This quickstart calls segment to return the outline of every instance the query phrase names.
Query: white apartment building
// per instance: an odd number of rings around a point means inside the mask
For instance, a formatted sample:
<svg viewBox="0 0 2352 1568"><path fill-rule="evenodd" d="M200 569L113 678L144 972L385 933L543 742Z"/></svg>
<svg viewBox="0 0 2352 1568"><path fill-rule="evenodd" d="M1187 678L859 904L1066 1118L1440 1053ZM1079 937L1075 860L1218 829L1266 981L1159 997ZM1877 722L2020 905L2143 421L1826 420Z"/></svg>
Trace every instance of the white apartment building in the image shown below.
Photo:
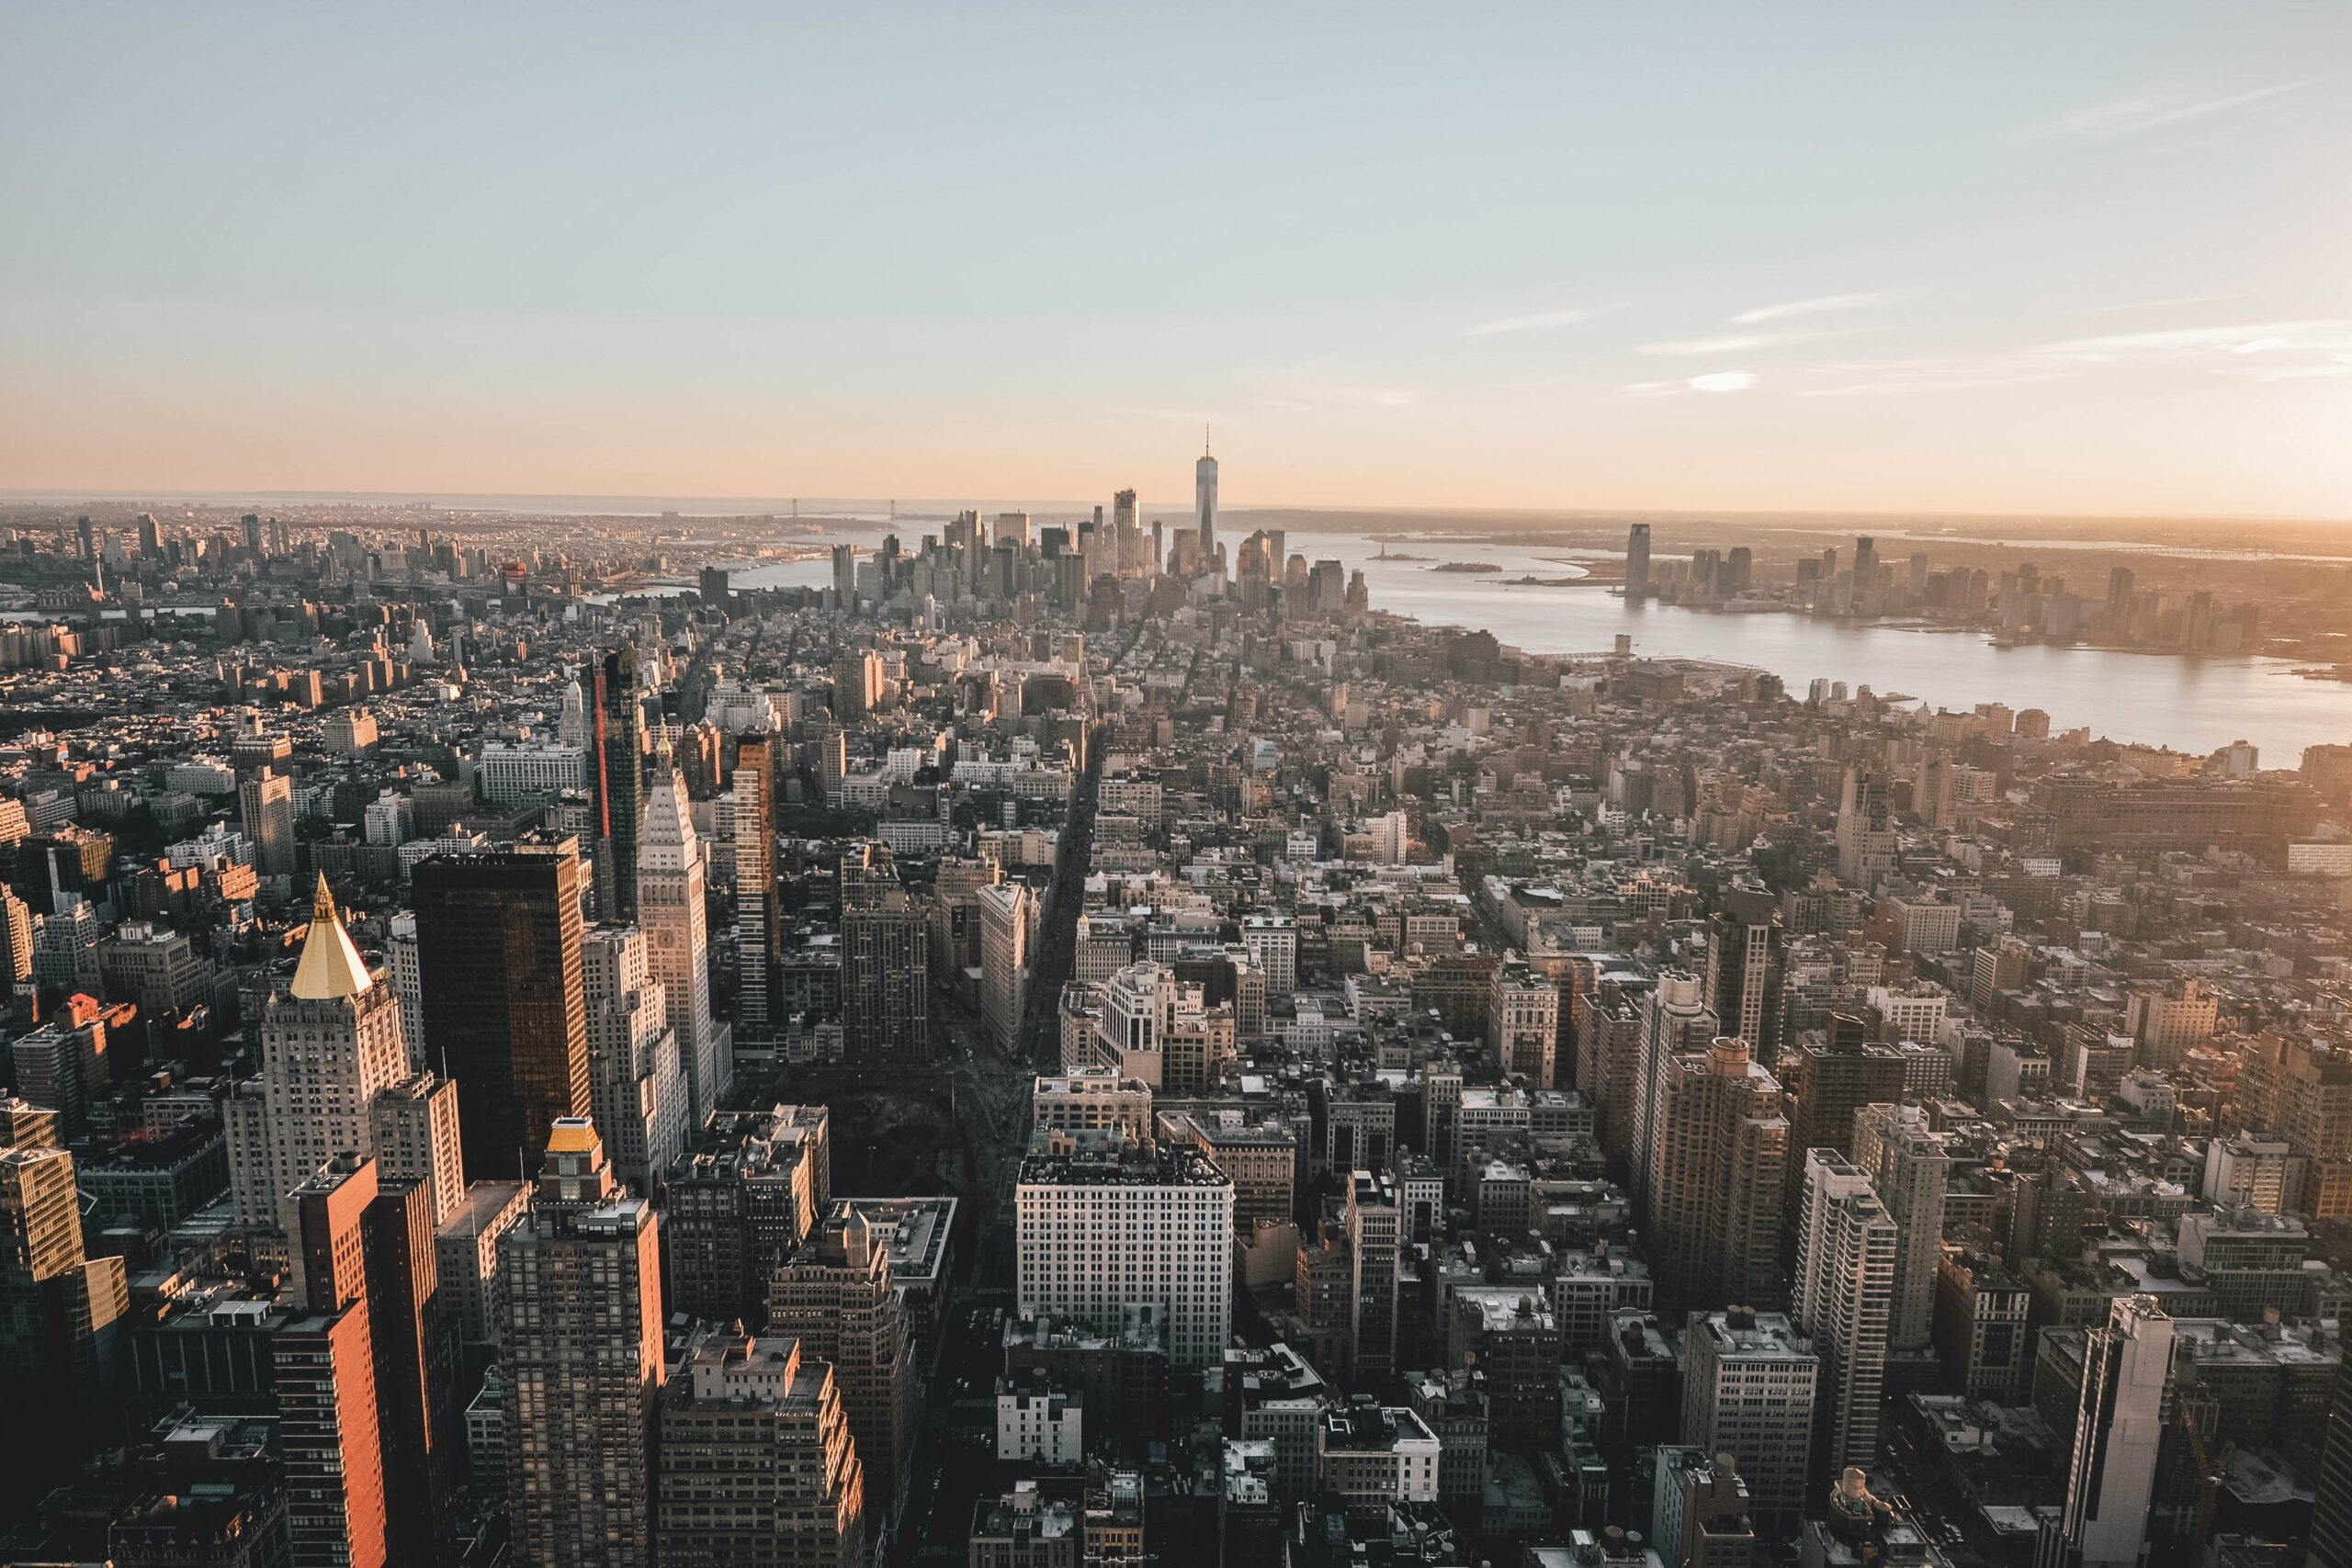
<svg viewBox="0 0 2352 1568"><path fill-rule="evenodd" d="M1287 998L1295 991L1297 940L1295 927L1289 916L1250 915L1242 921L1241 940L1254 963L1264 971L1269 998Z"/></svg>
<svg viewBox="0 0 2352 1568"><path fill-rule="evenodd" d="M1692 1317L1686 1334L1681 1441L1710 1452L1730 1452L1749 1485L1759 1531L1791 1534L1810 1499L1805 1487L1821 1364L1811 1345L1798 1335L1787 1315L1736 1307Z"/></svg>
<svg viewBox="0 0 2352 1568"><path fill-rule="evenodd" d="M1318 1479L1323 1489L1344 1499L1351 1512L1383 1510L1390 1501L1435 1502L1438 1493L1442 1443L1424 1420L1409 1407L1382 1407L1368 1395L1359 1395L1348 1404L1327 1410L1316 1427Z"/></svg>
<svg viewBox="0 0 2352 1568"><path fill-rule="evenodd" d="M998 1381L996 1398L996 1454L999 1461L1018 1461L1057 1468L1076 1468L1083 1462L1082 1412L1079 1399L1035 1381L1007 1379Z"/></svg>
<svg viewBox="0 0 2352 1568"><path fill-rule="evenodd" d="M1065 1320L1110 1334L1128 1326L1130 1307L1145 1308L1165 1324L1171 1367L1192 1371L1219 1364L1231 1325L1233 1188L1230 1179L1197 1149L1171 1145L1133 1144L1111 1134L1039 1134L1021 1167L1016 1191L1018 1310Z"/></svg>
<svg viewBox="0 0 2352 1568"><path fill-rule="evenodd" d="M2287 1142L2244 1135L2216 1136L2209 1140L2200 1194L2210 1201L2224 1207L2249 1206L2267 1213L2284 1213L2301 1199L2302 1163Z"/></svg>
<svg viewBox="0 0 2352 1568"><path fill-rule="evenodd" d="M2127 1296L2112 1301L2109 1324L2086 1334L2084 1373L2061 1532L2064 1545L2086 1568L2131 1568L2142 1560L2176 1347L2175 1326L2152 1296Z"/></svg>
<svg viewBox="0 0 2352 1568"><path fill-rule="evenodd" d="M1815 1429L1830 1472L1849 1465L1866 1469L1877 1461L1881 1404L1898 1249L1898 1228L1866 1176L1834 1149L1808 1149L1800 1204L1794 1319L1812 1338L1820 1359L1820 1409Z"/></svg>
<svg viewBox="0 0 2352 1568"><path fill-rule="evenodd" d="M1171 970L1157 963L1148 961L1125 965L1102 983L1097 995L1096 1032L1101 1060L1117 1065L1120 1072L1152 1087L1161 1083L1164 1055L1180 1001L1180 989Z"/></svg>
<svg viewBox="0 0 2352 1568"><path fill-rule="evenodd" d="M1927 987L1900 990L1883 987L1871 987L1867 993L1869 1004L1882 1018L1882 1038L1935 1043L1941 1037L1948 1012L1950 995L1939 987Z"/></svg>
<svg viewBox="0 0 2352 1568"><path fill-rule="evenodd" d="M486 804L505 807L522 806L582 786L585 777L585 754L582 747L560 744L524 744L492 741L483 745L478 773L481 795Z"/></svg>
<svg viewBox="0 0 2352 1568"><path fill-rule="evenodd" d="M1038 1076L1033 1089L1033 1128L1069 1132L1124 1129L1139 1141L1151 1135L1151 1087L1110 1066L1092 1066L1056 1076Z"/></svg>

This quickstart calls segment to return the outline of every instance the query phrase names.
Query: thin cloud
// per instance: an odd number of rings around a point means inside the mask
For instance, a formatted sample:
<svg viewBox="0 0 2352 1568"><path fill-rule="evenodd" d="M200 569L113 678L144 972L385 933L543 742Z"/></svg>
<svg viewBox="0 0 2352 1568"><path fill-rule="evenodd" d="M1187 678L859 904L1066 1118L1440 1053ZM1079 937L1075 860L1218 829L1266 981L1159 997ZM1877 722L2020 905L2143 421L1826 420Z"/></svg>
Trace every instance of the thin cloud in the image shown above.
<svg viewBox="0 0 2352 1568"><path fill-rule="evenodd" d="M2232 301L2240 297L2234 294L2208 294L2161 298L2117 302L2089 308L2093 313L2115 313L2158 309L2175 308Z"/></svg>
<svg viewBox="0 0 2352 1568"><path fill-rule="evenodd" d="M2006 369L1994 363L1971 369L1957 364L1945 370L1911 372L1896 370L1880 375L1877 378L1851 381L1808 389L1799 395L1806 397L1864 397L1918 392L1938 392L2011 387L2066 378L2072 372L2059 368L2019 367Z"/></svg>
<svg viewBox="0 0 2352 1568"><path fill-rule="evenodd" d="M1760 378L1750 371L1716 371L1681 378L1645 381L1623 384L1617 389L1617 395L1623 398L1650 400L1679 397L1693 393L1723 395L1749 390L1758 385Z"/></svg>
<svg viewBox="0 0 2352 1568"><path fill-rule="evenodd" d="M1866 308L1888 302L1898 297L1896 290L1879 290L1809 298L1767 305L1744 311L1730 318L1735 324L1748 325L1825 313Z"/></svg>
<svg viewBox="0 0 2352 1568"><path fill-rule="evenodd" d="M1669 341L1641 345L1640 352L1655 355L1686 356L1702 356L1738 354L1782 347L1841 334L1829 333L1785 333L1735 334L1695 339Z"/></svg>
<svg viewBox="0 0 2352 1568"><path fill-rule="evenodd" d="M1572 308L1494 320L1473 325L1464 330L1464 336L1483 336L1556 328L1578 323L1589 319L1596 312L1587 308Z"/></svg>
<svg viewBox="0 0 2352 1568"><path fill-rule="evenodd" d="M2352 320L2332 318L2218 324L2065 339L2007 352L1875 361L1830 362L1811 367L1822 383L1805 388L1800 396L1845 397L1971 389L2020 385L2134 368L2180 368L2262 381L2335 378L2352 367Z"/></svg>
<svg viewBox="0 0 2352 1568"><path fill-rule="evenodd" d="M2324 362L2238 369L2228 369L2222 373L2234 378L2257 382L2267 382L2352 377L2352 354L2340 354Z"/></svg>
<svg viewBox="0 0 2352 1568"><path fill-rule="evenodd" d="M2342 319L2307 319L2291 321L2228 324L2091 336L2041 344L2036 353L2055 358L2098 363L2152 358L2176 358L2219 353L2241 354L2299 348L2332 349L2339 347L2352 322Z"/></svg>
<svg viewBox="0 0 2352 1568"><path fill-rule="evenodd" d="M2311 79L2278 83L2226 94L2197 94L2180 90L2150 92L2084 106L2027 130L2026 140L2068 139L2104 140L2134 135L2247 107L2299 93L2314 85Z"/></svg>

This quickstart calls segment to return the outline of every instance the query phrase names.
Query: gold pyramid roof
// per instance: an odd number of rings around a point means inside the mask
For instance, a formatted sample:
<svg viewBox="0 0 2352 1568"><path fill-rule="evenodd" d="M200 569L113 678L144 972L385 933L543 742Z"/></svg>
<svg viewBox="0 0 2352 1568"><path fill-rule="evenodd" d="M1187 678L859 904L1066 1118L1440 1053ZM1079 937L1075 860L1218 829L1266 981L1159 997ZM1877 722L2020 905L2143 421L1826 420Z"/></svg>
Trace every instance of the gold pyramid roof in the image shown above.
<svg viewBox="0 0 2352 1568"><path fill-rule="evenodd" d="M376 983L366 964L342 925L323 873L320 874L314 894L312 918L297 970L289 987L292 997L302 999L325 999L355 996L369 989Z"/></svg>

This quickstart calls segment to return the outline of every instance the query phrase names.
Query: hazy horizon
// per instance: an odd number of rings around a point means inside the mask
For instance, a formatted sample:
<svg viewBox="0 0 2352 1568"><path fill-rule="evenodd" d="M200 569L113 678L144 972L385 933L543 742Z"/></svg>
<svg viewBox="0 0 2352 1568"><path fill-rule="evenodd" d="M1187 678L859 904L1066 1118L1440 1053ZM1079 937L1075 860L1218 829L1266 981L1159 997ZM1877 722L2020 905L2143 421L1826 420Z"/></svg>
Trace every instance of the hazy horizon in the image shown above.
<svg viewBox="0 0 2352 1568"><path fill-rule="evenodd" d="M1000 509L1082 515L1108 500L1023 496L791 496L464 491L396 488L376 491L52 487L0 490L0 505L184 505L215 507L268 503L294 505L406 505L527 514L538 510L594 510L642 518L678 509L683 515L733 516L775 513L788 522L796 500L803 521L865 520L862 514L897 505L906 517L948 515L970 508L989 514ZM1316 502L1260 503L1244 501L1219 505L1220 516L1229 519L1305 514L1349 518L1489 519L1592 524L1620 521L1868 525L1874 523L2009 524L2064 525L2109 523L2164 528L2243 525L2287 528L2337 528L2352 525L2352 515L2322 516L2038 511L1979 512L1937 509L1574 507ZM1183 514L1191 509L1191 497L1138 497L1140 513Z"/></svg>

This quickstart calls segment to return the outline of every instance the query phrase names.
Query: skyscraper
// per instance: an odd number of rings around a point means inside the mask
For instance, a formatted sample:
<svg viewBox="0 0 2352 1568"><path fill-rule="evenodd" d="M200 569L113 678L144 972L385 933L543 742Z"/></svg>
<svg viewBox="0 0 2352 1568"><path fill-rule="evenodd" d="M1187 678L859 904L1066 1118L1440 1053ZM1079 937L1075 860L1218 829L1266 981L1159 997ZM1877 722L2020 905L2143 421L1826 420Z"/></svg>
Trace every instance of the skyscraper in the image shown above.
<svg viewBox="0 0 2352 1568"><path fill-rule="evenodd" d="M1547 1089L1555 1086L1561 994L1560 984L1519 958L1508 958L1494 972L1488 1003L1487 1041L1505 1074L1526 1077L1532 1088Z"/></svg>
<svg viewBox="0 0 2352 1568"><path fill-rule="evenodd" d="M664 1371L657 1218L646 1201L619 1193L592 1121L566 1116L550 1130L528 1217L505 1234L499 1245L504 1299L502 1348L508 1454L507 1488L517 1560L530 1568L635 1568L652 1561L653 1436Z"/></svg>
<svg viewBox="0 0 2352 1568"><path fill-rule="evenodd" d="M8 1114L0 1121L0 1407L18 1414L0 1423L0 1508L28 1511L44 1490L64 1479L69 1466L112 1426L101 1380L114 1339L122 1333L130 1304L125 1263L120 1257L90 1258L85 1250L74 1157L54 1144L55 1121L19 1102L8 1102Z"/></svg>
<svg viewBox="0 0 2352 1568"><path fill-rule="evenodd" d="M1770 1067L1776 1066L1780 1052L1782 979L1781 918L1778 900L1762 886L1742 886L1724 890L1721 906L1708 920L1706 994L1721 1033L1737 1036L1747 1043L1751 1055Z"/></svg>
<svg viewBox="0 0 2352 1568"><path fill-rule="evenodd" d="M642 703L638 689L637 652L633 645L624 644L605 654L596 676L596 745L594 761L599 836L595 863L594 893L605 919L630 922L636 919L639 837L645 811L646 732Z"/></svg>
<svg viewBox="0 0 2352 1568"><path fill-rule="evenodd" d="M455 1404L454 1348L439 1295L435 1230L429 1184L423 1180L388 1178L378 1161L377 1193L362 1215L370 1337L374 1355L390 1558L396 1564L435 1562L449 1524L457 1446L462 1440Z"/></svg>
<svg viewBox="0 0 2352 1568"><path fill-rule="evenodd" d="M648 941L652 976L660 983L684 1077L684 1130L689 1136L725 1095L732 1079L732 1042L714 1023L710 1008L707 919L707 851L690 818L683 783L666 743L658 749L639 852L639 923Z"/></svg>
<svg viewBox="0 0 2352 1568"><path fill-rule="evenodd" d="M920 1064L928 1061L929 940L924 917L895 885L854 906L844 899L842 919L842 988L843 1052L853 1065Z"/></svg>
<svg viewBox="0 0 2352 1568"><path fill-rule="evenodd" d="M1820 1364L1812 1346L1795 1331L1787 1315L1736 1306L1690 1317L1683 1342L1681 1440L1708 1453L1730 1453L1748 1487L1758 1534L1783 1537L1793 1533L1806 1500L1806 1480Z"/></svg>
<svg viewBox="0 0 2352 1568"><path fill-rule="evenodd" d="M265 766L241 783L239 789L242 826L254 852L254 868L262 877L292 877L296 865L290 779Z"/></svg>
<svg viewBox="0 0 2352 1568"><path fill-rule="evenodd" d="M2070 1556L2085 1568L2132 1568L2140 1562L2159 1455L2176 1338L2172 1323L2153 1296L2126 1296L2112 1301L2108 1324L2086 1334L2085 1362L2060 1537Z"/></svg>
<svg viewBox="0 0 2352 1568"><path fill-rule="evenodd" d="M660 1521L655 1562L660 1568L722 1562L750 1568L863 1568L867 1539L863 1465L853 1438L833 1368L789 1337L755 1338L739 1332L714 1333L696 1345L663 1396L659 1443Z"/></svg>
<svg viewBox="0 0 2352 1568"><path fill-rule="evenodd" d="M436 1226L453 1218L466 1204L457 1085L430 1072L416 1072L377 1093L372 1108L373 1154L379 1165L380 1184L414 1180L425 1186L429 1209Z"/></svg>
<svg viewBox="0 0 2352 1568"><path fill-rule="evenodd" d="M296 1229L290 1194L339 1153L375 1154L377 1099L412 1076L400 998L369 970L344 929L323 874L314 889L310 927L295 974L285 990L270 995L261 1019L258 1105L249 1103L228 1121L235 1210L240 1224L273 1225L291 1236Z"/></svg>
<svg viewBox="0 0 2352 1568"><path fill-rule="evenodd" d="M1898 1243L1897 1227L1865 1176L1833 1149L1806 1150L1800 1213L1792 1318L1812 1341L1820 1360L1820 1414L1815 1425L1818 1474L1833 1474L1848 1465L1868 1468L1877 1461L1879 1422Z"/></svg>
<svg viewBox="0 0 2352 1568"><path fill-rule="evenodd" d="M288 1323L271 1341L275 1389L288 1494L300 1503L288 1510L289 1561L300 1568L377 1568L390 1562L379 1394L366 1264L365 1215L379 1193L374 1165L364 1158L342 1155L305 1179L290 1197L295 1219L288 1227L302 1286L303 1315Z"/></svg>
<svg viewBox="0 0 2352 1568"><path fill-rule="evenodd" d="M1691 1448L1661 1448L1658 1452L1652 1540L1667 1568L1750 1568L1758 1543L1750 1511L1749 1490L1732 1456Z"/></svg>
<svg viewBox="0 0 2352 1568"><path fill-rule="evenodd" d="M577 840L539 835L492 850L434 855L417 863L412 899L417 915L428 1057L446 1066L460 1087L465 1176L469 1180L506 1179L534 1167L546 1148L548 1129L557 1119L582 1115L591 1105Z"/></svg>
<svg viewBox="0 0 2352 1568"><path fill-rule="evenodd" d="M2342 1364L2332 1383L2327 1429L2314 1485L2314 1503L2310 1538L2309 1568L2352 1568L2352 1364Z"/></svg>
<svg viewBox="0 0 2352 1568"><path fill-rule="evenodd" d="M771 1046L776 1037L772 1011L774 966L780 951L775 885L773 752L767 736L752 733L741 739L733 781L739 979L737 1032L745 1043Z"/></svg>
<svg viewBox="0 0 2352 1568"><path fill-rule="evenodd" d="M616 1180L650 1195L656 1181L683 1150L690 1133L685 1080L662 986L652 974L645 933L630 926L600 926L584 933L582 954L590 1066L592 1117L605 1139Z"/></svg>
<svg viewBox="0 0 2352 1568"><path fill-rule="evenodd" d="M706 1125L695 1148L672 1166L663 1190L670 1310L715 1323L765 1324L770 1283L777 1268L812 1232L831 1196L829 1112L824 1106L776 1104L761 1110L717 1112Z"/></svg>
<svg viewBox="0 0 2352 1568"><path fill-rule="evenodd" d="M1020 1168L1017 1198L1018 1300L1021 1310L1050 1314L1102 1332L1121 1332L1131 1306L1149 1305L1166 1325L1170 1365L1184 1370L1212 1365L1220 1358L1230 1331L1233 1181L1201 1151L1189 1145L1136 1141L1113 1131L1041 1134Z"/></svg>
<svg viewBox="0 0 2352 1568"><path fill-rule="evenodd" d="M1145 576L1143 541L1139 525L1136 492L1130 488L1115 492L1113 504L1112 524L1113 551L1111 571L1121 578Z"/></svg>
<svg viewBox="0 0 2352 1568"><path fill-rule="evenodd" d="M1204 569L1214 567L1216 559L1216 525L1217 507L1218 470L1216 460L1209 454L1205 429L1204 453L1196 462L1196 491L1195 512L1198 528L1200 559Z"/></svg>
<svg viewBox="0 0 2352 1568"><path fill-rule="evenodd" d="M413 912L401 912L391 917L386 946L386 965L391 986L400 999L404 1034L412 1066L422 1067L431 1065L424 1059L424 1035L422 1008L422 980L418 959L418 944Z"/></svg>
<svg viewBox="0 0 2352 1568"><path fill-rule="evenodd" d="M1778 1076L1787 1096L1792 1168L1787 1174L1787 1209L1792 1215L1797 1210L1804 1179L1804 1151L1818 1147L1851 1155L1857 1114L1867 1105L1899 1102L1904 1097L1905 1064L1902 1054L1892 1046L1868 1040L1864 1021L1850 1015L1832 1012L1825 1039L1810 1039L1784 1055Z"/></svg>
<svg viewBox="0 0 2352 1568"><path fill-rule="evenodd" d="M1701 976L1680 968L1662 971L1643 1007L1633 1103L1623 1109L1629 1126L1634 1200L1645 1215L1654 1204L1653 1147L1655 1124L1668 1063L1681 1052L1703 1049L1717 1032L1715 1017L1704 1003ZM1610 1112L1613 1121L1621 1113L1613 1104Z"/></svg>
<svg viewBox="0 0 2352 1568"><path fill-rule="evenodd" d="M1651 527L1648 523L1630 524L1624 563L1625 597L1630 600L1644 596L1648 591L1650 573Z"/></svg>
<svg viewBox="0 0 2352 1568"><path fill-rule="evenodd" d="M1845 773L1836 830L1838 877L1866 893L1873 890L1880 878L1894 868L1897 844L1891 819L1891 809L1884 775L1871 767L1849 767Z"/></svg>
<svg viewBox="0 0 2352 1568"><path fill-rule="evenodd" d="M1401 1270L1400 1210L1393 1180L1366 1170L1352 1171L1346 1194L1345 1222L1354 1275L1352 1282L1353 1325L1352 1364L1356 1378L1368 1382L1385 1378L1396 1370L1397 1299Z"/></svg>
<svg viewBox="0 0 2352 1568"><path fill-rule="evenodd" d="M1932 1337L1938 1272L1942 1258L1944 1213L1951 1158L1944 1134L1931 1130L1918 1107L1871 1103L1856 1115L1852 1162L1871 1182L1897 1226L1899 1239L1894 1266L1894 1302L1887 1333L1892 1348L1916 1349L1928 1346Z"/></svg>
<svg viewBox="0 0 2352 1568"><path fill-rule="evenodd" d="M1687 1307L1724 1301L1751 1305L1773 1305L1781 1294L1778 1247L1789 1130L1779 1084L1749 1054L1744 1040L1719 1036L1704 1053L1686 1052L1667 1059L1652 1128L1649 1249L1660 1302Z"/></svg>
<svg viewBox="0 0 2352 1568"><path fill-rule="evenodd" d="M904 1303L893 1288L889 1247L853 1208L831 1216L776 1269L770 1289L769 1326L772 1335L797 1337L804 1353L831 1362L863 1467L870 1517L878 1529L894 1517L905 1489L918 1420L919 1388Z"/></svg>
<svg viewBox="0 0 2352 1568"><path fill-rule="evenodd" d="M1026 1000L1030 902L1028 887L1019 883L1005 883L979 887L975 895L980 920L982 964L981 997L983 1021L993 1041L1001 1047L1011 1048L1018 1040Z"/></svg>
<svg viewBox="0 0 2352 1568"><path fill-rule="evenodd" d="M843 725L852 725L868 716L881 702L886 684L881 657L871 648L845 649L835 658L832 668L832 697L834 716Z"/></svg>

